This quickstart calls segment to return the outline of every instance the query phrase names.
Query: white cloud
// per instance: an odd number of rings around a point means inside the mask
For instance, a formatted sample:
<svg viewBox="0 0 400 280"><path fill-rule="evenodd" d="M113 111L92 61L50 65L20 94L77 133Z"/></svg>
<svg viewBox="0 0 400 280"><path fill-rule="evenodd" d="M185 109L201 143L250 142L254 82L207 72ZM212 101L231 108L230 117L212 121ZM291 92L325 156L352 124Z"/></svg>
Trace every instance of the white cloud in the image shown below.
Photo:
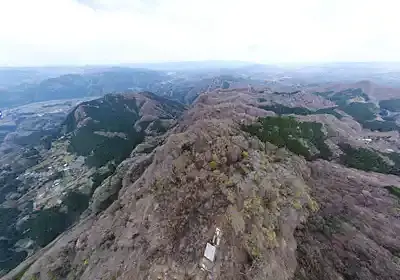
<svg viewBox="0 0 400 280"><path fill-rule="evenodd" d="M217 59L246 60L262 62L339 61L400 60L400 38L397 30L400 25L400 18L396 14L400 6L395 0L279 0L89 0L0 0L0 65L84 64L103 63L123 63L143 61L163 61Z"/></svg>

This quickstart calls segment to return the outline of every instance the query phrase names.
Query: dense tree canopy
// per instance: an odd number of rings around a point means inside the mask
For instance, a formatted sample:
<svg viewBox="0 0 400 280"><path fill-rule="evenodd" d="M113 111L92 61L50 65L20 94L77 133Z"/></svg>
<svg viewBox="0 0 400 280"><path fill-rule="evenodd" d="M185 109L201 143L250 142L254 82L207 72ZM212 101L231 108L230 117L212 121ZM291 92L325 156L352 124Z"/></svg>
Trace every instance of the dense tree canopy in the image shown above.
<svg viewBox="0 0 400 280"><path fill-rule="evenodd" d="M266 117L264 118L260 118L257 123L248 126L244 126L243 129L251 134L256 136L263 141L268 141L280 147L285 147L296 154L304 156L308 160L319 157L321 158L328 159L333 155L329 148L325 143L325 135L321 130L322 126L320 123L310 122L298 122L292 117ZM311 146L314 146L319 152L317 155L311 153Z"/></svg>

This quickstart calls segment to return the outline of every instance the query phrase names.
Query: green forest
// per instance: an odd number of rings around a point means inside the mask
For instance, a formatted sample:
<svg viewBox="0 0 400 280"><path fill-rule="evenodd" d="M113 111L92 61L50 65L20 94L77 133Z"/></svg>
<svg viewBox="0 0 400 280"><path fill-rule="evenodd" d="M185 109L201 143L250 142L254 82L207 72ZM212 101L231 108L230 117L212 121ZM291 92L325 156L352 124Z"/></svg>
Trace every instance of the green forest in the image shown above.
<svg viewBox="0 0 400 280"><path fill-rule="evenodd" d="M313 94L321 96L336 103L338 106L337 108L343 111L354 118L358 122L362 125L363 128L372 130L373 131L379 131L384 132L396 130L400 130L400 128L393 118L387 117L382 120L375 120L379 112L379 108L374 103L368 102L348 102L355 97L362 97L366 101L370 100L368 96L360 89L348 89L335 93L333 91L321 92L316 92ZM400 99L395 99L393 100L384 100L379 103L381 109L386 109L392 111L400 111ZM307 112L303 111L303 114L308 114Z"/></svg>
<svg viewBox="0 0 400 280"><path fill-rule="evenodd" d="M362 97L365 101L369 101L370 99L367 94L366 94L359 88L355 89L348 89L340 91L341 92L334 93L334 91L320 92L314 92L314 94L325 98L326 99L333 101L335 103L340 106L343 106L347 104L349 100L358 97Z"/></svg>
<svg viewBox="0 0 400 280"><path fill-rule="evenodd" d="M335 107L319 109L314 111L303 107L289 107L279 104L275 104L273 105L268 105L260 106L260 109L261 108L268 111L272 111L279 115L291 114L302 115L323 114L330 114L334 116L339 119L343 117L342 115L335 111Z"/></svg>
<svg viewBox="0 0 400 280"><path fill-rule="evenodd" d="M381 100L379 103L380 108L388 110L394 112L400 112L400 99L392 99L388 100Z"/></svg>
<svg viewBox="0 0 400 280"><path fill-rule="evenodd" d="M54 240L60 234L79 219L80 215L86 210L89 204L89 196L78 192L70 192L63 200L62 204L58 206L50 208L38 210L29 215L28 219L22 223L18 229L15 225L21 213L17 208L4 208L0 207L0 236L4 237L0 242L0 261L0 268L6 270L12 269L27 257L27 251L15 252L15 243L19 240L26 238L32 239L37 247L44 247Z"/></svg>
<svg viewBox="0 0 400 280"><path fill-rule="evenodd" d="M355 148L346 143L340 143L339 146L343 152L343 154L340 158L341 163L348 167L354 168L366 171L371 171L388 174L400 175L400 155L396 153L383 154L364 148ZM383 155L387 157L394 162L394 165L390 165L388 161L384 159Z"/></svg>
<svg viewBox="0 0 400 280"><path fill-rule="evenodd" d="M139 119L138 109L134 98L121 100L122 96L112 95L106 95L104 98L83 103L81 106L83 106L86 114L92 119L89 122L77 129L74 117L67 118L65 125L67 132L73 131L72 135L70 139L69 151L87 157L86 162L89 166L100 167L112 160L118 163L125 159L133 149L137 145L143 141L144 135L143 131L137 132L134 127L135 122ZM105 133L114 132L119 132L125 134L126 138L115 136L108 136L95 133L95 131L101 131Z"/></svg>
<svg viewBox="0 0 400 280"><path fill-rule="evenodd" d="M261 140L265 142L269 142L279 147L285 147L294 153L305 157L306 159L311 160L317 158L329 159L332 155L332 153L325 142L326 137L322 131L322 124L314 122L298 122L292 117L264 117L266 118L261 118L254 124L248 126L244 126L243 129L251 134L256 136ZM311 154L310 147L313 146L320 152L315 155Z"/></svg>

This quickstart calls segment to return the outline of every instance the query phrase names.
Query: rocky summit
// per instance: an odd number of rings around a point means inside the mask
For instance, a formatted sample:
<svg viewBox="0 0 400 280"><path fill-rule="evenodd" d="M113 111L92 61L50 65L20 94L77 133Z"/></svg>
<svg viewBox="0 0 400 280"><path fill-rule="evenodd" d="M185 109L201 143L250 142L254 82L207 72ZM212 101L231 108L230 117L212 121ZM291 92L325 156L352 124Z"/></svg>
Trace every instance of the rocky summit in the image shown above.
<svg viewBox="0 0 400 280"><path fill-rule="evenodd" d="M201 94L188 109L179 103L147 92L138 94L114 94L80 104L69 113L47 151L45 158L22 175L26 177L46 170L67 168L57 179L46 177L49 183L32 184L28 193L39 194L34 200L41 209L15 215L16 231L22 235L19 239L32 244L28 257L2 279L269 279L273 280L306 279L400 279L400 190L397 131L365 130L367 122L360 124L360 114L379 114L371 107L352 103L367 104L362 91L352 90L340 96L333 92L279 92L266 88L219 89ZM68 222L49 238L43 238L43 229L47 233L54 228L51 217L56 221L65 216ZM55 192L38 192L42 187L60 189L57 199L51 199ZM311 107L304 105L306 100L314 100Z"/></svg>

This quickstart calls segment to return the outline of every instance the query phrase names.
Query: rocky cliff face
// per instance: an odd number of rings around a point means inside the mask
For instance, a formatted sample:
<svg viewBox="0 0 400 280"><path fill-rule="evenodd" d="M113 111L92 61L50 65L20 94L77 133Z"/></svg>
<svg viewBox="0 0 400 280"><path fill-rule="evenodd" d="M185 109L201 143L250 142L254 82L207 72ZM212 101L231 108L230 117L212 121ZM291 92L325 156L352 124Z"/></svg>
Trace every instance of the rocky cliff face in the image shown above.
<svg viewBox="0 0 400 280"><path fill-rule="evenodd" d="M296 121L310 121L315 114L323 120L334 118L339 122L343 121L332 111L325 112L303 111L297 119L263 118L277 114L262 108L278 95L268 90L228 89L201 95L193 105L166 134L152 134L153 130L146 132L146 145L137 145L126 159L119 164L113 174L100 182L79 222L46 247L29 258L3 279L208 279L322 279L398 279L400 275L399 250L400 242L396 234L399 230L397 186L400 182L398 176L362 171L344 167L341 163L339 141L328 133L328 122L320 121L323 125L312 125L310 132ZM70 137L75 137L87 127L92 128L84 132L107 137L129 138L131 126L124 126L105 134L97 125L111 120L100 118L95 121L85 113L106 105L98 101L79 106L66 124L66 132L73 131ZM115 100L120 109L112 113L130 120L133 125L146 131L155 124L144 125L143 112L154 112L164 105L148 101L149 96L110 96L102 102ZM223 232L214 263L208 272L199 267L207 241L211 241L217 227ZM316 154L326 147L325 142L339 151L326 156L329 161L310 156L308 162L302 156L305 148L316 149ZM278 98L287 106L293 96L289 95ZM309 99L309 94L300 92L301 99ZM138 108L129 105L133 97ZM170 119L177 117L169 109ZM94 148L87 155L97 154ZM282 134L269 133L281 130ZM302 137L293 139L294 134Z"/></svg>

